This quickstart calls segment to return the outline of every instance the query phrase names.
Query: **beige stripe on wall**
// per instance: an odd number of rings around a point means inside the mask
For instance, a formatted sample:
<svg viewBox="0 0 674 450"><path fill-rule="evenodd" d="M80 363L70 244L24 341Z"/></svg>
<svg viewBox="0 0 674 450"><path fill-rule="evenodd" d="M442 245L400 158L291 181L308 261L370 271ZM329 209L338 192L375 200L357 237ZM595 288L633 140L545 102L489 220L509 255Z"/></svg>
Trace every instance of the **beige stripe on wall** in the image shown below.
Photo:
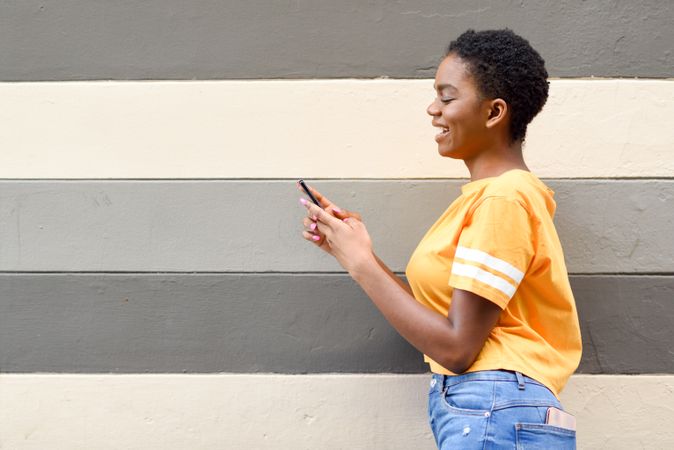
<svg viewBox="0 0 674 450"><path fill-rule="evenodd" d="M0 447L17 450L67 449L153 449L172 450L195 449L371 449L435 449L425 410L430 375L357 374L293 375L260 374L162 375L2 374L0 382ZM562 395L564 408L578 417L578 449L595 449L674 448L674 413L670 405L674 404L674 376L574 375Z"/></svg>
<svg viewBox="0 0 674 450"><path fill-rule="evenodd" d="M0 83L0 178L444 178L467 177L463 163L439 157L433 138L435 132L424 110L434 95L431 80L378 80L73 82ZM674 127L670 126L674 111L674 80L551 80L551 96L544 110L530 127L525 152L531 169L541 177L674 177Z"/></svg>

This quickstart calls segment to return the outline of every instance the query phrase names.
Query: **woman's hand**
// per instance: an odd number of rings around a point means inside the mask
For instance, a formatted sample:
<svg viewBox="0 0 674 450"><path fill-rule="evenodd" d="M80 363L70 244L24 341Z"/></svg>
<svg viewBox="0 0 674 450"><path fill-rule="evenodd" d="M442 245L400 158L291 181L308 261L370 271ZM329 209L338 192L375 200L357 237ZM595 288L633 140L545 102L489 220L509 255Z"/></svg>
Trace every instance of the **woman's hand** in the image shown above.
<svg viewBox="0 0 674 450"><path fill-rule="evenodd" d="M335 204L322 194L318 191L312 187L307 185L307 186L316 199L320 204L322 208L331 214L340 219L351 217L355 218L362 221L361 214L351 211L347 211L343 209L338 208ZM297 181L296 184L297 188L303 193L305 192Z"/></svg>
<svg viewBox="0 0 674 450"><path fill-rule="evenodd" d="M334 203L324 196L318 191L312 187L308 186L311 192L321 205L324 210L335 217L341 220L348 218L354 218L360 221L362 221L360 213L358 213L338 208ZM303 223L305 230L303 233L305 239L313 243L324 251L334 256L325 238L325 235L319 231L317 226L312 218L308 217L304 217ZM299 183L296 183L299 190L303 193L304 192Z"/></svg>
<svg viewBox="0 0 674 450"><path fill-rule="evenodd" d="M300 202L307 208L308 215L305 219L305 224L310 223L308 227L312 232L304 230L303 235L305 239L314 241L324 250L336 258L340 265L352 275L359 269L365 265L371 263L377 264L376 259L373 253L371 239L363 223L355 217L338 218L301 197ZM324 237L317 241L314 237L316 232Z"/></svg>

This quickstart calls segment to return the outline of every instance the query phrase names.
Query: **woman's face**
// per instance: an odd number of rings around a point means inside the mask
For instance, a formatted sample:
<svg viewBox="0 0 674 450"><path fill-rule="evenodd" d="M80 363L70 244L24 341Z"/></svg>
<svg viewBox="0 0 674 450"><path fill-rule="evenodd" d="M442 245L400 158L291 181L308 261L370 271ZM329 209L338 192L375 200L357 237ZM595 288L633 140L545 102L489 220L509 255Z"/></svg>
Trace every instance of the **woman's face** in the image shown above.
<svg viewBox="0 0 674 450"><path fill-rule="evenodd" d="M432 116L432 125L439 128L439 132L435 137L438 147L438 152L443 156L465 160L473 158L482 150L489 146L486 124L489 112L479 94L472 76L468 73L466 65L460 57L450 54L442 61L437 70L435 80L436 97L427 109L427 113Z"/></svg>

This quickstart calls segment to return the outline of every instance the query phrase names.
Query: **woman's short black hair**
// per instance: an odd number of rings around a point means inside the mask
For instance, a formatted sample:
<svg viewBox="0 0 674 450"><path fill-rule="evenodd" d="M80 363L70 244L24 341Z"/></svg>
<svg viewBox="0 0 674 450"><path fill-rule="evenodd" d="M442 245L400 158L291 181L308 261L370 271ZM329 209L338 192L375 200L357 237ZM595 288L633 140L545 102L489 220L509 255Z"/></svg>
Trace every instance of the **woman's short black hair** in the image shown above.
<svg viewBox="0 0 674 450"><path fill-rule="evenodd" d="M543 58L531 46L528 41L507 28L500 30L475 31L470 29L462 34L448 46L446 55L455 54L467 63L469 72L475 79L479 93L485 98L502 98L511 108L511 119L510 128L512 141L524 140L527 126L543 107L548 97L549 84L547 80L548 75Z"/></svg>

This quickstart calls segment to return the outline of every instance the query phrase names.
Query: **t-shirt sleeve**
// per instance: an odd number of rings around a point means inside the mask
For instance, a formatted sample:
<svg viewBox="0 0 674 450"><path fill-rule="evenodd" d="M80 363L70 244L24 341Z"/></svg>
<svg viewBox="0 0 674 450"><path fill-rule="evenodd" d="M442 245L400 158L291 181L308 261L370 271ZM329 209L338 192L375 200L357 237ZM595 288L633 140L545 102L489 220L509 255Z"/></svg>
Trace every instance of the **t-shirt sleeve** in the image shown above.
<svg viewBox="0 0 674 450"><path fill-rule="evenodd" d="M527 210L521 203L516 200L503 197L488 197L480 203L461 232L452 267L449 282L451 287L472 292L493 302L504 309L517 290L531 261L534 251L532 220Z"/></svg>

